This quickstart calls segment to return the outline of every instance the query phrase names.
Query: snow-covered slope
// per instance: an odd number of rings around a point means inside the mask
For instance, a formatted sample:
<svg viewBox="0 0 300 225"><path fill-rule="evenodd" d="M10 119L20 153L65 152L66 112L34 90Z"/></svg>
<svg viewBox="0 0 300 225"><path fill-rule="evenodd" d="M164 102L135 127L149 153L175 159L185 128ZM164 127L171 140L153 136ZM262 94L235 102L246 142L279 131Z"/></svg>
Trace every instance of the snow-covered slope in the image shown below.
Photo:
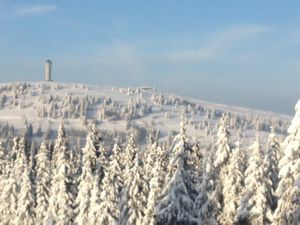
<svg viewBox="0 0 300 225"><path fill-rule="evenodd" d="M218 121L223 113L228 114L230 127L233 135L233 139L239 139L239 137L250 137L251 141L257 136L265 138L272 128L280 135L284 135L291 118L283 115L244 108L211 103L199 100L177 96L172 94L162 93L153 88L144 87L134 88L120 88L93 86L82 84L69 84L50 82L33 82L29 83L6 83L0 84L0 124L3 128L8 122L18 129L22 129L26 123L31 123L34 131L50 129L57 129L58 125L63 122L68 129L79 132L85 132L89 123L94 120L101 131L126 133L132 127L139 129L141 135L145 133L145 129L159 131L161 138L165 139L172 134L178 133L181 114L187 123L187 131L190 136L205 140L209 137L214 138Z"/></svg>

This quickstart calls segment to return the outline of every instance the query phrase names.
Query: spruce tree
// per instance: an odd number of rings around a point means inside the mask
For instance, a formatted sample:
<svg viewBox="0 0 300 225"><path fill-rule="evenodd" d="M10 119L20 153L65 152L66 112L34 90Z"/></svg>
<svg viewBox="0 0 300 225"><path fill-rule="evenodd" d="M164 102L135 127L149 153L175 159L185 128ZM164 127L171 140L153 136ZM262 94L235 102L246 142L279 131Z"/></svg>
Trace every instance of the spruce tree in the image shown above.
<svg viewBox="0 0 300 225"><path fill-rule="evenodd" d="M71 191L71 180L72 178L70 161L68 145L67 139L64 128L61 124L58 131L58 136L55 144L55 148L57 152L56 162L54 163L55 167L53 171L53 176L52 178L50 195L48 211L47 212L47 216L45 219L45 224L56 224L61 225L68 224L72 224L74 212L73 211L73 205L74 197Z"/></svg>
<svg viewBox="0 0 300 225"><path fill-rule="evenodd" d="M4 175L2 183L3 184L3 188L0 194L0 203L1 201L0 212L1 224L5 225L9 225L16 217L18 197L18 192L19 194L18 188L18 184L14 175L14 173L9 173L5 175Z"/></svg>
<svg viewBox="0 0 300 225"><path fill-rule="evenodd" d="M220 208L219 203L217 196L216 185L214 178L215 169L211 159L211 155L205 155L202 160L203 160L202 165L203 167L201 173L201 182L198 188L198 195L195 200L194 208L197 218L197 225L218 225L217 218L217 214Z"/></svg>
<svg viewBox="0 0 300 225"><path fill-rule="evenodd" d="M111 162L108 170L106 173L102 183L102 191L100 197L100 201L99 210L102 212L98 220L99 224L108 225L118 224L118 222L120 215L120 210L119 206L120 198L120 193L122 189L123 184L122 183L122 177L121 173L122 173L120 166L115 157Z"/></svg>
<svg viewBox="0 0 300 225"><path fill-rule="evenodd" d="M14 218L14 222L15 224L34 225L35 223L35 219L34 208L35 204L34 200L32 183L31 182L30 178L30 174L28 170L28 166L26 165L25 165L23 174L23 178L21 184L20 192L18 196L18 207L16 213L16 217Z"/></svg>
<svg viewBox="0 0 300 225"><path fill-rule="evenodd" d="M238 144L236 148L233 151L229 160L226 170L227 172L224 177L224 186L222 190L223 200L224 207L222 207L222 211L218 219L218 220L221 225L234 224L237 210L239 206L241 198L243 194L244 188L244 177L243 173L245 165L244 164L240 149Z"/></svg>
<svg viewBox="0 0 300 225"><path fill-rule="evenodd" d="M271 199L272 197L271 205L273 211L276 207L277 201L275 194L275 192L277 188L279 180L278 177L279 170L278 165L280 158L280 145L276 138L274 133L271 133L268 140L268 145L267 154L265 158L264 165L265 170L266 168L266 174L270 180L272 182L269 184L269 188L271 193Z"/></svg>
<svg viewBox="0 0 300 225"><path fill-rule="evenodd" d="M268 177L263 166L264 158L263 153L258 141L255 141L251 148L252 154L249 160L248 166L245 172L245 191L241 200L241 202L236 214L238 224L243 225L243 224L258 225L262 224L266 225L271 224L272 219L271 202L271 194L269 189L269 185L271 182Z"/></svg>
<svg viewBox="0 0 300 225"><path fill-rule="evenodd" d="M35 209L36 215L36 221L35 219L36 224L43 224L43 222L47 214L47 210L49 205L50 181L51 183L51 165L49 159L49 152L47 146L42 142L38 153L36 156L37 173L36 178L36 211Z"/></svg>
<svg viewBox="0 0 300 225"><path fill-rule="evenodd" d="M156 224L155 213L156 206L158 205L158 201L162 190L165 183L166 169L165 161L167 160L167 156L164 149L163 150L160 146L156 146L157 150L154 152L157 152L157 158L152 169L152 176L149 183L149 193L147 202L147 206L145 214L145 224L154 225Z"/></svg>
<svg viewBox="0 0 300 225"><path fill-rule="evenodd" d="M85 224L89 219L89 212L91 209L91 201L92 189L97 187L93 187L95 178L95 176L98 176L97 171L97 157L99 145L99 140L98 133L94 124L92 124L89 132L86 139L86 144L83 149L81 173L79 178L78 193L76 200L76 224Z"/></svg>
<svg viewBox="0 0 300 225"><path fill-rule="evenodd" d="M144 219L146 208L146 193L148 193L147 185L145 185L146 181L143 176L141 163L137 154L134 159L134 164L129 173L125 178L124 185L121 202L121 209L122 209L119 221L120 225L129 225L133 224L140 225L144 224Z"/></svg>
<svg viewBox="0 0 300 225"><path fill-rule="evenodd" d="M189 190L192 189L188 186L191 184L190 176L188 176L189 170L187 162L188 155L187 152L187 143L186 141L187 137L185 131L185 126L183 122L181 122L181 133L179 137L179 140L175 145L174 150L174 154L170 162L169 171L170 175L168 176L171 178L163 189L160 201L158 205L156 214L157 224L175 225L180 224L189 224L193 225L198 223L194 209L194 202L190 195ZM178 139L178 138L175 138L175 142Z"/></svg>
<svg viewBox="0 0 300 225"><path fill-rule="evenodd" d="M101 194L99 178L98 176L94 176L93 179L94 177L92 184L91 195L90 204L90 208L88 212L89 219L87 223L94 224L100 224L99 222L99 218L101 218L102 214L102 213L100 210L100 196Z"/></svg>
<svg viewBox="0 0 300 225"><path fill-rule="evenodd" d="M279 181L278 186L276 191L276 195L278 198L277 208L276 209L273 216L273 225L295 225L300 223L300 219L299 210L300 205L299 201L300 197L300 187L299 183L300 173L300 99L295 107L296 112L294 117L288 129L288 135L285 140L282 147L284 154L279 163Z"/></svg>

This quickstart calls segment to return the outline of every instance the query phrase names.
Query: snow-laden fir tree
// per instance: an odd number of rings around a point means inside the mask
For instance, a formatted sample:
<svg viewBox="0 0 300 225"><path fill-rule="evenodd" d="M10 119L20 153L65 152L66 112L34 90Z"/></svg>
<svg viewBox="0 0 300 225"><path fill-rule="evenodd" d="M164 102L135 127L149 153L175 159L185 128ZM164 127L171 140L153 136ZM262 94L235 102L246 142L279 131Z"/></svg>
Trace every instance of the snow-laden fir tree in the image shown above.
<svg viewBox="0 0 300 225"><path fill-rule="evenodd" d="M143 172L139 156L136 153L134 160L134 165L129 171L124 178L124 187L122 192L121 203L121 212L119 220L119 225L133 225L131 224L140 225L144 225L144 219L146 208L146 194L148 193L148 189L145 178L143 176Z"/></svg>
<svg viewBox="0 0 300 225"><path fill-rule="evenodd" d="M36 206L35 210L36 218L35 222L36 224L40 224L42 225L45 218L47 214L47 210L49 205L49 195L50 191L51 173L51 165L49 159L49 152L47 146L42 142L38 153L36 156L36 165L37 169L35 183L36 181Z"/></svg>
<svg viewBox="0 0 300 225"><path fill-rule="evenodd" d="M285 140L282 147L284 154L282 158L279 163L279 178L280 180L276 192L278 199L277 207L274 213L273 218L273 225L294 225L300 223L299 207L300 191L299 179L300 165L300 99L295 107L296 112L294 117L288 130L288 135Z"/></svg>
<svg viewBox="0 0 300 225"><path fill-rule="evenodd" d="M195 200L194 209L197 216L198 221L197 225L218 225L217 218L217 213L219 210L219 202L217 196L217 192L215 191L215 187L214 174L215 170L210 156L206 155L203 159L202 167L203 166L201 174L202 174L201 178L201 182L198 188L198 195Z"/></svg>
<svg viewBox="0 0 300 225"><path fill-rule="evenodd" d="M9 166L12 168L13 168L16 158L17 154L19 150L19 137L17 136L13 138L13 146L11 150L10 150L8 154L9 154L9 158L8 156L11 165Z"/></svg>
<svg viewBox="0 0 300 225"><path fill-rule="evenodd" d="M139 224L143 224L142 220L144 216L146 204L146 198L145 194L148 192L146 183L145 179L143 175L143 169L141 165L137 147L136 146L135 133L131 131L127 145L125 149L124 164L125 167L123 175L124 185L121 194L120 208L121 208L119 220L119 224L124 225Z"/></svg>
<svg viewBox="0 0 300 225"><path fill-rule="evenodd" d="M162 225L162 224L166 225L189 224L193 225L198 223L194 210L194 203L192 199L188 190L192 189L189 186L192 181L188 179L191 177L188 174L189 170L187 162L187 155L188 157L186 146L187 148L186 138L185 127L183 122L181 122L181 132L179 140L176 144L174 148L174 154L170 162L169 171L171 178L165 186L162 192L161 198L158 206L157 211L155 216L157 220L157 224Z"/></svg>
<svg viewBox="0 0 300 225"><path fill-rule="evenodd" d="M100 194L101 194L99 178L98 176L94 176L93 178L91 194L90 204L90 208L88 212L88 216L89 218L88 222L85 223L88 224L100 224L99 221L100 216L101 218L102 212L98 209L100 209Z"/></svg>
<svg viewBox="0 0 300 225"><path fill-rule="evenodd" d="M224 177L223 190L222 188L223 201L223 205L221 213L218 219L220 225L234 224L235 220L236 213L240 203L241 198L243 194L244 188L244 178L243 174L245 165L242 156L239 144L238 142L236 146L233 150L228 163L226 166L226 170L227 172Z"/></svg>
<svg viewBox="0 0 300 225"><path fill-rule="evenodd" d="M123 160L124 158L124 154L123 150L120 145L118 140L117 140L114 145L113 150L112 148L112 153L110 161L115 161L115 163L117 163L121 169L122 171L124 168L124 164Z"/></svg>
<svg viewBox="0 0 300 225"><path fill-rule="evenodd" d="M147 147L144 155L145 155L144 159L145 159L144 167L145 175L145 176L149 182L150 178L151 180L152 174L153 176L152 170L154 166L156 159L157 151L156 153L157 148L157 144L154 140L154 136L152 132L151 131L147 132L149 133Z"/></svg>
<svg viewBox="0 0 300 225"><path fill-rule="evenodd" d="M30 147L29 161L28 165L29 164L30 175L32 182L36 176L36 156L37 152L36 143L35 141L32 141Z"/></svg>
<svg viewBox="0 0 300 225"><path fill-rule="evenodd" d="M294 214L295 210L298 210L299 204L299 188L296 186L294 186L294 179L292 174L289 170L285 172L285 177L281 177L281 179L278 187L276 191L276 194L280 197L277 204L277 207L273 215L273 221L272 225L294 225L299 224L299 219L294 217Z"/></svg>
<svg viewBox="0 0 300 225"><path fill-rule="evenodd" d="M248 166L245 172L245 190L239 207L236 214L237 224L242 225L259 225L263 224L266 225L271 224L272 219L271 202L271 195L269 187L270 187L271 181L267 175L263 166L264 156L260 145L258 141L255 141L251 148L252 154L249 159Z"/></svg>
<svg viewBox="0 0 300 225"><path fill-rule="evenodd" d="M3 143L0 139L0 178L3 175L7 174L8 170L7 172L8 167L7 169L8 164L5 150L3 146ZM0 190L1 192L1 188L0 186Z"/></svg>
<svg viewBox="0 0 300 225"><path fill-rule="evenodd" d="M98 224L108 225L112 225L117 224L120 216L120 208L119 204L120 200L121 192L123 185L122 170L118 160L120 160L118 155L119 153L118 148L115 144L114 150L111 161L102 183L102 191L100 197L100 202L99 209L101 213L98 219Z"/></svg>
<svg viewBox="0 0 300 225"><path fill-rule="evenodd" d="M45 223L50 225L55 224L59 225L72 224L74 216L73 207L74 196L71 190L71 180L72 182L71 165L67 139L63 125L60 125L58 132L58 136L55 144L55 148L57 151L57 162L54 164L56 165L54 169L51 184L51 189L50 193L49 206L47 211L47 215L45 219Z"/></svg>
<svg viewBox="0 0 300 225"><path fill-rule="evenodd" d="M230 142L230 133L227 124L227 117L223 114L222 118L220 119L218 131L217 136L218 137L217 144L217 150L215 154L215 158L214 165L216 169L217 169L219 173L222 173L222 171L227 163L230 157L232 149L232 146ZM222 178L222 174L220 174L219 177Z"/></svg>
<svg viewBox="0 0 300 225"><path fill-rule="evenodd" d="M276 207L276 199L275 192L277 188L278 184L278 175L279 171L278 164L280 157L280 145L277 139L276 138L274 133L269 134L268 144L267 155L266 155L264 163L264 167L266 171L266 174L272 182L269 187L272 198L271 206L273 211Z"/></svg>
<svg viewBox="0 0 300 225"><path fill-rule="evenodd" d="M15 178L19 183L22 179L23 175L23 170L24 172L26 165L27 167L26 153L25 155L26 147L26 141L24 136L20 138L18 144L18 148L16 151L16 159L14 162L13 170Z"/></svg>
<svg viewBox="0 0 300 225"><path fill-rule="evenodd" d="M224 184L226 177L228 167L227 167L230 157L232 154L232 148L233 148L230 142L230 134L229 129L227 123L228 120L224 113L219 122L219 124L217 136L217 150L215 154L215 159L214 163L215 173L214 172L215 178L214 177L215 183L215 191L214 195L218 200L220 204L221 208L224 208L224 197L222 191L224 187ZM219 214L219 212L216 213Z"/></svg>
<svg viewBox="0 0 300 225"><path fill-rule="evenodd" d="M98 134L94 125L93 124L87 136L86 140L86 144L82 151L83 152L82 161L81 173L79 179L78 193L76 200L76 212L77 216L75 221L78 225L87 223L89 220L90 203L91 199L91 193L93 186L94 177L96 169L97 157L96 155L98 151L99 142L98 141Z"/></svg>
<svg viewBox="0 0 300 225"><path fill-rule="evenodd" d="M31 182L30 178L30 174L28 170L28 166L26 165L25 165L23 173L22 181L20 187L20 192L18 195L18 205L16 213L16 217L14 219L14 224L34 225L35 223L35 219L34 208L35 204L34 200L32 183Z"/></svg>
<svg viewBox="0 0 300 225"><path fill-rule="evenodd" d="M9 225L16 217L17 208L18 194L19 193L18 188L18 184L16 179L14 173L11 172L4 175L2 177L1 185L3 185L1 189L0 196L0 203L1 201L0 212L1 224L5 225Z"/></svg>
<svg viewBox="0 0 300 225"><path fill-rule="evenodd" d="M70 149L68 149L67 144L66 132L63 124L62 123L58 129L57 138L55 142L53 150L51 156L52 154L51 160L53 168L56 168L57 166L58 158L61 152L61 149L64 147L62 146L66 146L66 150L65 155L66 153L66 158L70 159Z"/></svg>
<svg viewBox="0 0 300 225"><path fill-rule="evenodd" d="M131 130L127 145L125 149L124 163L125 167L124 175L125 177L130 174L130 170L134 165L135 162L134 161L137 156L137 150L135 137L135 133L132 131Z"/></svg>
<svg viewBox="0 0 300 225"><path fill-rule="evenodd" d="M164 149L159 146L156 145L157 150L154 152L157 152L157 156L156 160L152 169L152 176L149 183L149 193L147 202L147 206L145 214L145 224L154 225L156 224L155 214L155 210L162 190L165 183L165 179L167 166L165 164L167 160L167 155Z"/></svg>
<svg viewBox="0 0 300 225"><path fill-rule="evenodd" d="M119 218L120 210L120 196L123 185L122 168L120 164L121 160L121 148L116 141L112 152L110 164L104 178L102 182L102 191L100 194L99 183L99 176L95 176L93 184L93 188L91 192L91 204L90 208L89 216L91 220L91 224L116 224Z"/></svg>

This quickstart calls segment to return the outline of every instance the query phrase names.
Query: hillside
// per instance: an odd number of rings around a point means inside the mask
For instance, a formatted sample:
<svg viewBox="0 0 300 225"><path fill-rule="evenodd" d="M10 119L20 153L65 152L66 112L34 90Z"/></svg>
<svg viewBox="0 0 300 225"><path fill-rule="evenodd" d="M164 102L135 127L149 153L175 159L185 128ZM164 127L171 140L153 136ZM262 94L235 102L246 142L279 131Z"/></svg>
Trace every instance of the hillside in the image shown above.
<svg viewBox="0 0 300 225"><path fill-rule="evenodd" d="M31 83L5 83L0 85L0 123L2 128L12 124L18 130L22 130L26 124L32 124L34 132L41 134L47 130L57 130L59 124L63 123L71 136L81 133L85 135L88 126L93 120L102 132L110 133L117 132L124 135L132 127L139 131L141 143L145 136L146 130L159 131L160 138L164 140L179 132L180 115L182 115L187 124L187 131L189 136L204 141L213 138L217 131L217 122L224 113L228 116L233 139L237 140L243 136L252 141L258 136L262 139L266 138L272 128L278 135L284 135L291 118L284 115L238 107L211 103L199 100L177 96L173 94L163 93L153 88L142 87L132 88L120 88L93 86L82 84L68 84L49 82L33 82Z"/></svg>

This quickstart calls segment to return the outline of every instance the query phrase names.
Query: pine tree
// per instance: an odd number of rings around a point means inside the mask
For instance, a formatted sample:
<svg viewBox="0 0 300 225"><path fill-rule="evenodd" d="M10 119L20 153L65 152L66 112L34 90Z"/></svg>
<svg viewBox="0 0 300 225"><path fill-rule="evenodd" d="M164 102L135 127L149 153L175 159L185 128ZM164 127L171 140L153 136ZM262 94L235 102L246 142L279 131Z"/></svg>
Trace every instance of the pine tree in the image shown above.
<svg viewBox="0 0 300 225"><path fill-rule="evenodd" d="M278 185L278 175L279 171L278 164L280 157L280 145L276 138L274 133L271 133L268 140L268 145L267 154L265 158L264 165L265 170L266 168L266 174L270 180L272 182L268 185L271 193L272 199L271 206L273 211L276 207L276 202L277 204L275 193L276 190Z"/></svg>
<svg viewBox="0 0 300 225"><path fill-rule="evenodd" d="M45 219L45 224L56 224L61 225L68 224L72 224L73 218L73 201L74 197L71 191L71 179L72 179L70 171L71 165L69 154L67 138L65 134L64 126L60 125L58 132L58 136L55 144L55 148L57 152L57 162L53 165L56 165L54 169L52 178L50 195L48 211L47 212L47 216Z"/></svg>
<svg viewBox="0 0 300 225"><path fill-rule="evenodd" d="M17 181L21 181L23 176L23 172L28 164L27 165L26 154L26 141L24 135L22 138L21 136L19 143L18 141L18 146L16 152L16 159L14 163L14 174L15 178Z"/></svg>
<svg viewBox="0 0 300 225"><path fill-rule="evenodd" d="M185 126L183 122L181 122L181 130L180 139L177 143L174 148L174 156L170 162L169 173L171 178L163 189L161 198L157 208L157 211L155 216L157 220L157 224L175 225L178 224L197 224L198 222L194 210L194 203L189 193L191 180L189 180L188 171L187 157L186 140ZM175 138L175 140L179 138Z"/></svg>
<svg viewBox="0 0 300 225"><path fill-rule="evenodd" d="M4 175L2 184L4 185L2 190L0 194L0 203L1 201L0 212L1 224L5 225L9 225L16 217L17 206L18 196L18 184L13 173L9 173L5 175Z"/></svg>
<svg viewBox="0 0 300 225"><path fill-rule="evenodd" d="M154 142L154 138L150 133L150 135L148 138L148 143L146 151L145 164L144 168L145 174L147 179L150 180L153 174L152 171L153 168L156 160L157 151L157 147L158 147L156 142Z"/></svg>
<svg viewBox="0 0 300 225"><path fill-rule="evenodd" d="M36 210L36 224L43 224L43 222L47 214L47 210L49 205L49 194L50 190L51 174L51 168L49 158L49 152L46 145L42 142L38 153L36 156L37 171L36 182L36 203L37 201Z"/></svg>
<svg viewBox="0 0 300 225"><path fill-rule="evenodd" d="M3 146L3 143L0 139L0 178L3 175L7 174L8 170L7 172L8 167L7 169L8 164L5 150ZM1 188L0 186L0 190L1 192Z"/></svg>
<svg viewBox="0 0 300 225"><path fill-rule="evenodd" d="M217 135L218 139L217 144L218 144L218 148L215 154L216 156L216 158L214 164L215 167L219 167L221 165L225 163L229 160L230 152L229 138L230 134L228 130L227 123L227 117L223 114L219 122L219 126Z"/></svg>
<svg viewBox="0 0 300 225"><path fill-rule="evenodd" d="M225 174L224 181L224 186L222 192L223 197L224 207L222 207L222 211L218 219L219 223L225 225L230 224L234 224L235 220L236 213L240 203L241 198L243 194L244 188L244 178L243 174L244 168L243 157L242 159L239 143L235 149L234 148L226 169L227 173Z"/></svg>
<svg viewBox="0 0 300 225"><path fill-rule="evenodd" d="M215 174L215 169L212 163L211 158L209 155L204 156L202 165L203 165L202 171L201 182L198 189L198 196L196 197L194 207L196 215L197 215L198 223L197 225L218 225L217 218L217 214L219 210L219 202L217 196L216 185L214 180Z"/></svg>
<svg viewBox="0 0 300 225"><path fill-rule="evenodd" d="M155 213L155 209L158 203L159 197L163 188L165 182L166 168L165 162L167 159L167 155L165 151L159 146L157 146L157 150L154 152L157 152L157 158L152 169L152 173L153 175L150 180L149 185L149 193L147 203L147 208L145 214L145 224L154 225L156 224Z"/></svg>
<svg viewBox="0 0 300 225"><path fill-rule="evenodd" d="M90 208L88 214L89 218L89 222L86 223L89 224L100 224L99 222L99 218L101 217L103 212L100 211L100 197L101 193L99 181L99 177L95 175L92 184L91 196L90 203Z"/></svg>
<svg viewBox="0 0 300 225"><path fill-rule="evenodd" d="M101 192L99 210L102 212L98 220L99 224L108 225L118 224L118 222L120 215L119 200L120 202L120 193L122 189L123 184L122 183L122 177L121 172L122 174L121 168L116 158L114 158L111 162L108 171L107 171L102 183L102 187L103 191Z"/></svg>
<svg viewBox="0 0 300 225"><path fill-rule="evenodd" d="M140 225L144 224L143 217L144 219L146 208L146 193L149 193L147 188L145 178L143 177L141 163L137 154L134 159L134 164L129 173L125 178L125 182L121 201L121 209L122 209L119 223L122 225L129 225L133 224Z"/></svg>
<svg viewBox="0 0 300 225"><path fill-rule="evenodd" d="M219 126L217 136L218 137L217 144L218 146L217 150L215 154L215 158L214 165L217 170L218 174L218 178L221 179L226 172L226 171L223 170L227 167L225 166L229 160L232 150L232 146L230 143L230 133L227 127L227 119L224 114L220 120L220 124ZM224 180L220 180L222 186L223 181Z"/></svg>
<svg viewBox="0 0 300 225"><path fill-rule="evenodd" d="M271 182L268 178L263 167L263 153L260 146L258 141L255 141L251 149L252 150L252 154L249 160L249 164L245 172L245 186L246 188L239 207L237 211L237 218L238 224L248 224L255 225L266 224L264 225L270 224L272 220L271 201L271 196L270 191L268 188Z"/></svg>
<svg viewBox="0 0 300 225"><path fill-rule="evenodd" d="M125 150L124 163L125 167L124 176L128 175L127 174L134 165L134 160L137 156L137 150L135 136L134 132L132 131L130 134L129 138L128 143Z"/></svg>
<svg viewBox="0 0 300 225"><path fill-rule="evenodd" d="M77 213L76 220L76 224L85 224L89 219L89 212L90 210L92 189L97 187L93 187L94 183L95 176L97 176L96 172L97 168L97 155L99 152L98 147L99 149L99 140L95 125L93 123L92 125L86 139L86 144L83 149L82 164L81 173L79 179L78 194L76 200Z"/></svg>
<svg viewBox="0 0 300 225"><path fill-rule="evenodd" d="M22 179L20 192L18 198L18 207L16 213L16 217L14 220L15 225L16 224L33 225L35 224L34 218L35 220L34 207L34 200L32 184L30 178L30 174L28 170L28 166L26 164L25 169L23 175L23 179Z"/></svg>
<svg viewBox="0 0 300 225"><path fill-rule="evenodd" d="M300 194L299 176L300 170L300 115L300 99L295 107L296 112L291 124L288 129L288 135L285 140L283 144L283 149L284 155L279 163L279 178L280 180L276 192L278 199L277 207L274 213L273 218L273 225L295 225L300 223L300 217L299 212L300 202L299 204Z"/></svg>

